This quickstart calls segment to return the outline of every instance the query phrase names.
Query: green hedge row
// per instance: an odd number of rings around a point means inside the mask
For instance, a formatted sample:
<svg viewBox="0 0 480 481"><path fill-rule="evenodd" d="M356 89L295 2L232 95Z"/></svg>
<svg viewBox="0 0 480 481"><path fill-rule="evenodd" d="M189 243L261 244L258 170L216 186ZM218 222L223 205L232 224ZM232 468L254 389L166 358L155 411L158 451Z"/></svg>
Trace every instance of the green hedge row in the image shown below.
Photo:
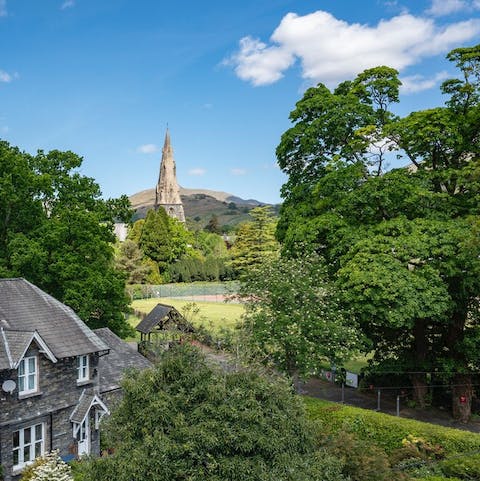
<svg viewBox="0 0 480 481"><path fill-rule="evenodd" d="M322 430L334 433L343 429L351 431L361 439L372 441L378 446L384 449L388 453L401 446L402 439L406 438L409 434L422 438L432 444L441 446L445 451L446 456L480 452L480 434L445 427L409 419L402 418L363 409L338 404L313 398L305 397L304 401L308 415L311 419L320 422Z"/></svg>

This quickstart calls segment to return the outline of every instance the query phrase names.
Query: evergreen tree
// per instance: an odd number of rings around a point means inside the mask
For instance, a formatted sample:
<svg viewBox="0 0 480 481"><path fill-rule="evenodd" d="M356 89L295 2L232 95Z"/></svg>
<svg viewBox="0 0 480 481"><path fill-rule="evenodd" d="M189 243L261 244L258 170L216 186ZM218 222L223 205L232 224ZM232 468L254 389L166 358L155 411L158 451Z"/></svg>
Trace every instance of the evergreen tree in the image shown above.
<svg viewBox="0 0 480 481"><path fill-rule="evenodd" d="M279 249L279 245L275 238L276 221L273 216L270 206L256 207L249 212L253 220L240 225L236 234L235 242L230 252L231 258L230 265L239 276L245 275L250 268L253 268L277 256Z"/></svg>

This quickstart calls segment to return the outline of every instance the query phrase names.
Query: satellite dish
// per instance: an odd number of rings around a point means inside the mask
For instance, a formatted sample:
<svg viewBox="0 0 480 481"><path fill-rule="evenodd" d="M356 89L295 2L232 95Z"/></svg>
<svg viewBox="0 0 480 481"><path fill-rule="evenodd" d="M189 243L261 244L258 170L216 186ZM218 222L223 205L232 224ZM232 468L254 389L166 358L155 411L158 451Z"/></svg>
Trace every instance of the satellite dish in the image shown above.
<svg viewBox="0 0 480 481"><path fill-rule="evenodd" d="M11 380L5 380L2 385L2 389L3 391L11 394L15 389L16 388L16 384L15 381Z"/></svg>

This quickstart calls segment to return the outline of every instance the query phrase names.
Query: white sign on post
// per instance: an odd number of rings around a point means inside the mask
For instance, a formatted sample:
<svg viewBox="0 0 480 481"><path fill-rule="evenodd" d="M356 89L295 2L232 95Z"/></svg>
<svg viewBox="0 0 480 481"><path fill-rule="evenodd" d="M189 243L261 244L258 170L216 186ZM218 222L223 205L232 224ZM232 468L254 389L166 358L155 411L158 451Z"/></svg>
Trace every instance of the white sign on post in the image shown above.
<svg viewBox="0 0 480 481"><path fill-rule="evenodd" d="M358 388L358 375L354 373L350 372L347 371L346 374L346 382L345 382L347 386L355 388Z"/></svg>

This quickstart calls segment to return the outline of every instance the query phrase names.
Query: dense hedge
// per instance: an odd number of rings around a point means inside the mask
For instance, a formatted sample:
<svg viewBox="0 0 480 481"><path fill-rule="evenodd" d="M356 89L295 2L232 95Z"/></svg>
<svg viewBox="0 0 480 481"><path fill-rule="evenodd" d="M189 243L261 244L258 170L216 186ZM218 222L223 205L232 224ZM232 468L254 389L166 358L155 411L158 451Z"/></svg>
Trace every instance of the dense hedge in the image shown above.
<svg viewBox="0 0 480 481"><path fill-rule="evenodd" d="M335 433L343 429L349 430L361 439L372 441L378 446L384 449L388 453L401 446L402 439L406 438L409 434L422 438L432 444L438 444L444 449L446 455L474 453L480 451L480 434L445 427L409 419L401 418L354 407L341 405L313 398L305 397L304 401L310 418L319 422L323 431Z"/></svg>

